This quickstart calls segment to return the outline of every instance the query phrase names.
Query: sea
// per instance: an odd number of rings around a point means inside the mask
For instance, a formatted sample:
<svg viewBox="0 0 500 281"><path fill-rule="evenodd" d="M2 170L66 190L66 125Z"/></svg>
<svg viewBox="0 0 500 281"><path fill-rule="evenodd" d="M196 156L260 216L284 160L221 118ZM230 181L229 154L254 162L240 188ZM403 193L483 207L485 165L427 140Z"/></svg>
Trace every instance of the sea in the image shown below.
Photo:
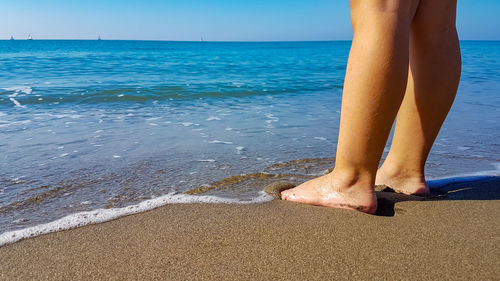
<svg viewBox="0 0 500 281"><path fill-rule="evenodd" d="M0 245L40 234L103 221L173 203L210 202L243 204L265 202L272 199L262 192L265 185L278 180L302 181L323 174L333 166L337 141L342 89L351 41L305 42L203 42L72 40L0 40ZM500 176L500 41L461 41L463 69L456 101L434 145L426 167L426 175L429 180L482 175Z"/></svg>

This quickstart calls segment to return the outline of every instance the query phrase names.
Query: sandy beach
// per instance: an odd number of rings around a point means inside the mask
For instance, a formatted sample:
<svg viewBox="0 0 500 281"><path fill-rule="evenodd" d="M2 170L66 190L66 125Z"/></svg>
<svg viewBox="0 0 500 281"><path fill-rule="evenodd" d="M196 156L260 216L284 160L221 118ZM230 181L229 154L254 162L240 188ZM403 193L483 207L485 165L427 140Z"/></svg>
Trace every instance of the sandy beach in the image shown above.
<svg viewBox="0 0 500 281"><path fill-rule="evenodd" d="M454 184L438 193L433 199L421 201L414 197L385 192L378 192L380 208L376 216L351 211L303 205L276 200L270 203L247 205L209 204L172 204L144 213L125 217L109 222L50 234L28 239L0 248L0 279L5 280L249 280L472 280L499 280L500 269L500 180L495 178L486 181Z"/></svg>

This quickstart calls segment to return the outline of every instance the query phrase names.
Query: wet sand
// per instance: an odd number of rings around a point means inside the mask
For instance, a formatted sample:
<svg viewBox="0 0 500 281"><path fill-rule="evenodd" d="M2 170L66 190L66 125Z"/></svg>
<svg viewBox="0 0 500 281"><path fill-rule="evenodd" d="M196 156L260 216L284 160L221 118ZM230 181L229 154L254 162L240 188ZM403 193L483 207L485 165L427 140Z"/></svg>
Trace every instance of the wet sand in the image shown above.
<svg viewBox="0 0 500 281"><path fill-rule="evenodd" d="M144 213L121 218L110 222L49 234L11 244L0 248L0 280L139 280L367 280L500 280L500 180L495 180L455 185L439 192L433 200L420 201L413 197L384 192L378 194L380 207L377 217L352 211L303 205L281 201L252 205L196 204L181 204L169 205Z"/></svg>

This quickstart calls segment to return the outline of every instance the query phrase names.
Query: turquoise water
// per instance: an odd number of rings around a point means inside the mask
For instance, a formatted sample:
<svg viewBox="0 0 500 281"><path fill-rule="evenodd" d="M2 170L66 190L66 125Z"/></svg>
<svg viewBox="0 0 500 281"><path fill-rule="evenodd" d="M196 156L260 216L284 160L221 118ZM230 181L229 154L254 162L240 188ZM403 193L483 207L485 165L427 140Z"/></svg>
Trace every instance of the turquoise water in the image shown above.
<svg viewBox="0 0 500 281"><path fill-rule="evenodd" d="M16 41L0 41L0 231L18 229L50 221L71 213L102 208L122 207L168 193L185 191L237 175L266 172L274 164L297 159L334 157L338 127L343 80L350 42L213 43L209 42L107 41ZM428 178L480 174L497 174L500 161L500 112L500 42L462 41L463 71L457 100L434 146L427 168ZM218 196L250 200L259 190L236 189L229 192L219 192ZM303 172L310 175L321 172L319 168ZM285 174L294 172L284 169Z"/></svg>

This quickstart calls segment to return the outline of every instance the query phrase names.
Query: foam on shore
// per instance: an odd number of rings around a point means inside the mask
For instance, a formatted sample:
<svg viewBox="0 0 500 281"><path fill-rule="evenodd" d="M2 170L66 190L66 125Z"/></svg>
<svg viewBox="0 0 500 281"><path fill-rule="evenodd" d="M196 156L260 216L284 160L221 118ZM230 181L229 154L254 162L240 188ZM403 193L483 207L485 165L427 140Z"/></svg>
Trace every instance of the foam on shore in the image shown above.
<svg viewBox="0 0 500 281"><path fill-rule="evenodd" d="M184 193L171 193L155 198L143 201L137 204L121 208L99 209L71 214L57 220L51 222L0 234L0 247L9 244L14 243L20 240L54 232L70 229L87 225L100 223L116 219L125 216L148 211L169 204L209 203L236 204L252 204L268 202L274 199L264 191L260 191L256 197L250 200L243 200L224 198L208 195L189 195L200 193L206 192L206 189L212 189L218 187L218 182L214 186L204 187L202 192L198 192L198 189ZM431 189L439 189L447 186L451 184L462 183L487 181L500 176L500 164L494 163L495 170L492 170L433 179L426 181ZM274 165L277 167L288 163ZM255 174L245 176L255 177ZM292 164L298 161L291 161Z"/></svg>
<svg viewBox="0 0 500 281"><path fill-rule="evenodd" d="M212 203L235 204L251 204L267 202L272 200L272 197L261 191L258 196L250 200L245 201L234 199L229 199L213 196L197 196L184 194L174 193L167 194L159 197L143 201L137 204L121 208L99 209L72 214L51 222L18 230L7 232L0 234L0 247L4 245L13 243L23 239L59 231L70 229L87 225L100 223L116 219L128 215L144 212L169 204L190 203Z"/></svg>
<svg viewBox="0 0 500 281"><path fill-rule="evenodd" d="M468 173L460 174L449 176L442 178L434 178L427 180L427 185L432 189L438 189L445 186L456 183L463 183L481 181L486 181L500 176L500 163L492 163L495 168L494 170L481 171L473 173Z"/></svg>

